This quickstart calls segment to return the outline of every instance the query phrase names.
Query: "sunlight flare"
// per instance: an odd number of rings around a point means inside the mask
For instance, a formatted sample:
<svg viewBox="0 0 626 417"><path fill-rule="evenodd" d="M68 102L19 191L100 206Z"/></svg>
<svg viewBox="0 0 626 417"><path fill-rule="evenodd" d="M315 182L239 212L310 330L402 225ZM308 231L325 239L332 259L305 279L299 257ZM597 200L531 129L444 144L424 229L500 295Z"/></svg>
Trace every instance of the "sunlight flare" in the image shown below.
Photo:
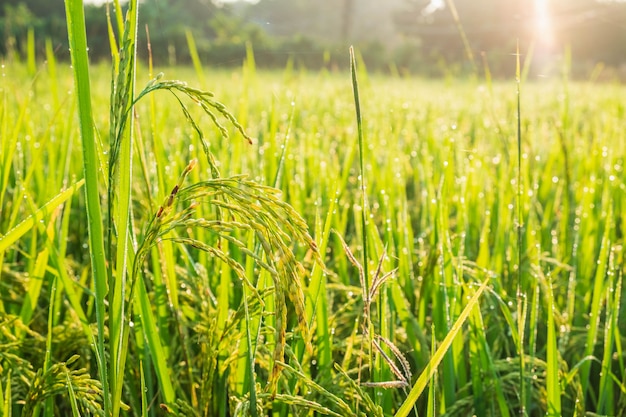
<svg viewBox="0 0 626 417"><path fill-rule="evenodd" d="M551 47L554 43L554 39L552 21L548 7L548 3L547 0L534 0L534 23L533 32L536 39L539 43L547 47Z"/></svg>

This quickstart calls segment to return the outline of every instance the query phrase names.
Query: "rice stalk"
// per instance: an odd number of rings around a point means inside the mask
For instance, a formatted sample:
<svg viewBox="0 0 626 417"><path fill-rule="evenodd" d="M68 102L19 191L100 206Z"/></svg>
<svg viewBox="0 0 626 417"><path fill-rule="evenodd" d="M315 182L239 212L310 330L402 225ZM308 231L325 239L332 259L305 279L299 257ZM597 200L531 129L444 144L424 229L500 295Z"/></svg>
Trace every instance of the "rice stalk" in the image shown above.
<svg viewBox="0 0 626 417"><path fill-rule="evenodd" d="M66 0L65 5L71 58L74 76L74 82L77 93L82 145L83 151L83 170L85 181L86 207L89 229L89 251L93 273L95 293L96 317L98 325L97 352L100 380L102 384L104 407L104 414L108 416L110 412L109 381L105 351L104 337L105 329L105 300L107 292L108 271L106 265L103 223L100 204L98 172L97 168L99 162L93 125L93 115L91 103L91 92L84 13L82 0Z"/></svg>

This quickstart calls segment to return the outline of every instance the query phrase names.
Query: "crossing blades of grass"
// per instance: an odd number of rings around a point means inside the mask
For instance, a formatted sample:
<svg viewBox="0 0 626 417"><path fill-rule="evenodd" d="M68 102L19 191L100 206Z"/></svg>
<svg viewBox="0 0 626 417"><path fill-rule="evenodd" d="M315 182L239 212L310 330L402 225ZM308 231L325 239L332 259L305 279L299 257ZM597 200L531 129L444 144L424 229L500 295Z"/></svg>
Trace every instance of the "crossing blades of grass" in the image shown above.
<svg viewBox="0 0 626 417"><path fill-rule="evenodd" d="M75 191L79 189L85 184L85 180L80 180L72 186L61 192L47 203L35 212L33 215L29 216L13 228L0 238L0 253L5 251L14 243L46 217L50 216L57 208L71 197Z"/></svg>
<svg viewBox="0 0 626 417"><path fill-rule="evenodd" d="M420 375L410 391L407 397L396 413L394 417L406 417L412 409L413 406L436 371L438 366L442 361L449 348L457 335L462 328L473 308L478 304L481 295L487 287L490 278L487 278L476 291L472 297L468 301L463 310L449 332L439 346L427 365L426 370Z"/></svg>

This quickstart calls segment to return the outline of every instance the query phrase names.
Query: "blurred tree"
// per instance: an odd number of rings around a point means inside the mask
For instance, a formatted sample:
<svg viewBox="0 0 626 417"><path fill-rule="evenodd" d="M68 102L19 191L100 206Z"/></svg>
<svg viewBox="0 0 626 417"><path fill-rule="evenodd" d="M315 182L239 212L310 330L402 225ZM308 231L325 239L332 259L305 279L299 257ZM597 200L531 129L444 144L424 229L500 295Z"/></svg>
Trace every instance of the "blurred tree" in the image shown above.
<svg viewBox="0 0 626 417"><path fill-rule="evenodd" d="M321 0L317 1L303 0L262 0L246 8L243 17L247 20L265 26L269 33L276 36L286 37L301 34L313 38L328 40L335 40L341 37L341 8L337 6L336 0Z"/></svg>
<svg viewBox="0 0 626 417"><path fill-rule="evenodd" d="M303 35L311 38L328 42L348 44L363 41L377 41L386 45L390 44L395 30L392 19L392 12L401 6L405 0L358 0L319 0L315 1L307 0L262 0L257 3L248 6L242 16L246 19L264 26L270 34L284 37L298 35Z"/></svg>
<svg viewBox="0 0 626 417"><path fill-rule="evenodd" d="M263 0L256 2L221 3L217 0L141 0L140 5L140 55L147 55L145 25L150 29L153 56L157 64L171 63L172 56L181 64L189 60L185 30L191 30L202 59L212 64L236 65L244 58L246 42L250 42L258 55L257 65L284 65L287 60L304 65L320 66L342 61L348 44L353 44L361 51L370 68L387 69L391 58L400 70L418 70L426 75L439 68L454 68L467 61L465 48L457 25L447 4L455 4L461 25L477 61L480 53L485 50L492 72L510 75L514 61L511 57L518 39L523 53L532 43L536 46L534 62L548 61L561 54L567 44L572 48L575 69L584 73L599 60L617 68L626 61L626 2L614 0L544 0L552 26L552 39L537 30L536 1L520 0ZM68 59L63 0L3 0L0 9L0 33L5 38L0 44L0 55L8 56L12 53L23 56L26 33L34 28L38 57L42 57L44 39L51 39L59 58ZM110 55L106 25L105 6L85 6L91 59L108 59Z"/></svg>
<svg viewBox="0 0 626 417"><path fill-rule="evenodd" d="M3 8L3 13L0 17L0 32L4 37L4 45L0 46L3 48L2 52L12 58L17 53L23 52L19 46L18 41L25 38L28 28L36 26L40 24L38 20L28 8L25 4L19 4L15 5L5 4Z"/></svg>
<svg viewBox="0 0 626 417"><path fill-rule="evenodd" d="M353 11L354 7L354 0L343 0L343 10L341 22L341 40L345 41L349 39L350 34L352 26L352 17L354 13Z"/></svg>
<svg viewBox="0 0 626 417"><path fill-rule="evenodd" d="M0 32L4 37L4 41L0 46L0 54L4 55L16 52L22 55L24 47L26 32L31 28L35 30L36 36L49 36L57 47L59 43L59 39L56 35L63 34L67 38L65 27L65 11L63 2L48 1L42 0L3 0L2 8L0 11Z"/></svg>
<svg viewBox="0 0 626 417"><path fill-rule="evenodd" d="M210 30L209 21L219 8L222 12L228 8L219 7L210 0L141 0L140 5L140 17L142 26L147 25L150 29L155 55L167 54L168 47L174 47L186 51L185 28L193 28L198 38L205 36ZM2 0L3 7L0 11L0 31L4 36L5 42L0 47L0 54L6 55L10 46L20 52L22 40L28 28L34 28L38 49L42 51L44 38L51 38L60 58L68 59L64 1L60 0ZM110 48L108 41L105 5L98 6L86 4L85 7L90 55L93 59L101 59L110 57ZM139 49L145 53L145 31L141 30L140 38L143 44Z"/></svg>
<svg viewBox="0 0 626 417"><path fill-rule="evenodd" d="M213 7L195 0L191 0L187 6L182 0L144 0L139 10L140 28L138 51L140 56L147 57L147 42L145 28L148 27L153 57L156 63L175 63L176 55L187 50L185 32L185 28L191 28L195 38L200 39L203 31L207 27Z"/></svg>
<svg viewBox="0 0 626 417"><path fill-rule="evenodd" d="M589 7L589 1L579 0L570 1L561 1L555 9L553 19L558 35L561 44L571 48L574 61L577 66L589 66L601 61L612 66L624 65L626 61L626 2L596 2L593 7Z"/></svg>
<svg viewBox="0 0 626 417"><path fill-rule="evenodd" d="M458 13L460 25L467 36L473 51L490 51L515 44L517 38L526 38L525 24L533 10L526 10L523 6L531 2L523 0L475 0L471 1L458 1L454 2ZM421 38L425 53L432 55L437 55L449 60L462 60L465 56L464 47L457 23L448 7L434 8L427 7L432 3L427 0L407 0L403 9L398 11L394 17L397 27L404 35Z"/></svg>
<svg viewBox="0 0 626 417"><path fill-rule="evenodd" d="M16 7L20 5L26 6L34 15L39 17L56 16L64 16L65 10L64 1L35 0L2 0L3 5Z"/></svg>

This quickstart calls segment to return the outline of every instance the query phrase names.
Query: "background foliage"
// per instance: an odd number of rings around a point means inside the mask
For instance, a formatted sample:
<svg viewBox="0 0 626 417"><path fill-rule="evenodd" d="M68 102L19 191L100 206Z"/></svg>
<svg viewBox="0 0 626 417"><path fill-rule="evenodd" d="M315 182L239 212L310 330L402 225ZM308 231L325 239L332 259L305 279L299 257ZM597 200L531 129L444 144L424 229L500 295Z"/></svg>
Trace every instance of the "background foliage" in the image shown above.
<svg viewBox="0 0 626 417"><path fill-rule="evenodd" d="M145 0L141 4L138 53L145 58L147 54L145 27L149 29L155 63L162 65L190 62L185 32L188 28L194 36L202 62L215 67L240 65L246 54L246 43L253 46L258 67L284 67L288 62L311 69L346 67L345 51L350 44L355 44L370 70L410 72L426 75L442 75L473 71L472 65L468 62L457 26L448 7L433 8L428 0L356 0L262 0L254 4L245 2L215 4L209 0ZM494 75L513 74L511 54L519 38L522 52L536 46L535 54L548 56L548 60L535 59L536 72L556 73L567 47L572 53L574 75L588 77L597 63L602 62L614 70L611 75L623 75L626 53L626 3L591 0L552 0L547 3L552 16L554 43L545 49L540 48L542 41L534 33L535 13L532 2L520 0L462 0L455 2L463 27L477 60L484 51ZM39 58L43 56L45 38L49 38L60 59L68 58L63 6L58 2L43 0L5 0L0 11L0 32L5 36L0 51L3 56L25 56L28 30L33 29ZM85 8L90 52L92 60L108 59L110 53L106 28L105 5Z"/></svg>

